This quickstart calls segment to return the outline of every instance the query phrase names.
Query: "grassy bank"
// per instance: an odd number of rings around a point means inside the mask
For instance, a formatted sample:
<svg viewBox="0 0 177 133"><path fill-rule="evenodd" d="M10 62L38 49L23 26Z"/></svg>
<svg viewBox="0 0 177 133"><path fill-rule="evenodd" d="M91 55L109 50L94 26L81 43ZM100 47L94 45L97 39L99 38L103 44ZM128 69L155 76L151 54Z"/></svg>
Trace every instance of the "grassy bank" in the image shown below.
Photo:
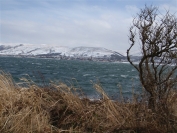
<svg viewBox="0 0 177 133"><path fill-rule="evenodd" d="M133 98L130 102L120 101L113 101L107 96L99 85L94 85L95 89L102 95L102 100L98 100L92 101L86 98L79 98L78 93L73 93L76 88L69 87L66 85L61 83L55 84L51 83L50 86L39 87L34 83L25 80L27 86L23 87L14 82L10 75L1 72L0 75L0 132L3 133L59 133L68 132L72 133L76 132L97 133L152 133L158 133L177 132L176 107L176 103L177 97L175 91L171 92L171 96L168 101L168 107L170 111L170 115L166 115L165 110L162 109L157 112L153 112L147 108L147 103L146 94L143 94L139 101Z"/></svg>

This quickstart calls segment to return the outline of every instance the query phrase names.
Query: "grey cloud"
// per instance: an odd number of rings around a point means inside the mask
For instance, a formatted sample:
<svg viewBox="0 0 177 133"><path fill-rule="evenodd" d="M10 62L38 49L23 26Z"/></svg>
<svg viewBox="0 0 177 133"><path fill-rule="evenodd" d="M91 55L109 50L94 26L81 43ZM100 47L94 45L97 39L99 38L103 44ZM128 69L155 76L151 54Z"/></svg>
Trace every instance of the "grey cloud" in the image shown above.
<svg viewBox="0 0 177 133"><path fill-rule="evenodd" d="M1 29L1 43L30 43L39 44L43 43L52 44L57 44L63 46L68 46L72 47L79 46L94 46L103 47L115 50L125 50L129 47L128 36L128 28L130 27L132 20L132 16L131 12L135 15L138 8L133 5L127 5L125 10L114 10L110 9L102 8L98 6L84 6L80 7L77 5L71 8L62 8L58 7L52 8L53 6L48 2L42 2L42 8L38 9L34 8L29 8L26 10L7 10L2 12L2 20L0 21Z"/></svg>

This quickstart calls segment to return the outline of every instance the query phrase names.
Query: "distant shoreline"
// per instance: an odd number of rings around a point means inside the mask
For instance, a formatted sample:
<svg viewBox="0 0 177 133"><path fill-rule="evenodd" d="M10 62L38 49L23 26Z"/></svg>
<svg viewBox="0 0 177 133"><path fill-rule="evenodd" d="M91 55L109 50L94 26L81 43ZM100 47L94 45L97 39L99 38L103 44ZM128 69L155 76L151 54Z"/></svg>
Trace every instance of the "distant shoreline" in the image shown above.
<svg viewBox="0 0 177 133"><path fill-rule="evenodd" d="M4 55L0 54L0 57L7 57L22 58L31 58L36 59L34 58L39 59L48 59L63 60L72 60L87 61L102 62L106 62L121 63L130 63L127 61L116 61L118 60L115 61L109 60L105 58L100 58L102 59L97 58L93 58L91 61L89 58L64 58L60 59L62 58L51 57L45 56L47 57L34 56L20 55Z"/></svg>

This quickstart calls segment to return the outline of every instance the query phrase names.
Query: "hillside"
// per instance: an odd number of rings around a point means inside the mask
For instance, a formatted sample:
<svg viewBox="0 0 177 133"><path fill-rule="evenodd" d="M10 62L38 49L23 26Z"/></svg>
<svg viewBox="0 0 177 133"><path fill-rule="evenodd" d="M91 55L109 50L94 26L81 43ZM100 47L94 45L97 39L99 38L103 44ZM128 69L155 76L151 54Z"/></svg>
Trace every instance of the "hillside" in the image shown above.
<svg viewBox="0 0 177 133"><path fill-rule="evenodd" d="M20 44L18 45L0 45L0 55L12 56L31 57L49 58L66 59L70 60L75 59L85 60L112 61L120 61L125 59L125 56L116 51L109 50L101 47L73 47L75 48L66 47L55 45L51 45L43 44L39 45L25 44Z"/></svg>

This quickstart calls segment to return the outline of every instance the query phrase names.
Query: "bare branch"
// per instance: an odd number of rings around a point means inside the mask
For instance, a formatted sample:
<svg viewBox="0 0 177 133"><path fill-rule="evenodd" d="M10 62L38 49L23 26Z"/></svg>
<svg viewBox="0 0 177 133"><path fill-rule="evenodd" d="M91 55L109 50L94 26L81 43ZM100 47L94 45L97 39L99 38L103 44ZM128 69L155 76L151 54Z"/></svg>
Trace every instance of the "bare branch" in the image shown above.
<svg viewBox="0 0 177 133"><path fill-rule="evenodd" d="M176 16L173 14L172 16L167 10L165 15L161 18L159 17L157 13L158 9L155 7L151 6L149 7L145 6L145 8L140 10L140 12L133 20L133 24L130 28L130 35L129 37L131 44L128 50L127 51L127 58L131 65L135 67L138 70L140 79L141 82L146 91L149 92L150 96L149 101L149 105L150 103L154 110L156 103L157 102L161 100L158 98L162 98L166 97L166 96L169 91L169 87L173 88L175 81L177 84L177 77L173 76L177 69L177 20ZM141 44L141 50L142 56L138 65L135 65L131 60L130 51L135 44L136 44L135 40L135 36ZM176 64L176 66L171 66L175 64Z"/></svg>

